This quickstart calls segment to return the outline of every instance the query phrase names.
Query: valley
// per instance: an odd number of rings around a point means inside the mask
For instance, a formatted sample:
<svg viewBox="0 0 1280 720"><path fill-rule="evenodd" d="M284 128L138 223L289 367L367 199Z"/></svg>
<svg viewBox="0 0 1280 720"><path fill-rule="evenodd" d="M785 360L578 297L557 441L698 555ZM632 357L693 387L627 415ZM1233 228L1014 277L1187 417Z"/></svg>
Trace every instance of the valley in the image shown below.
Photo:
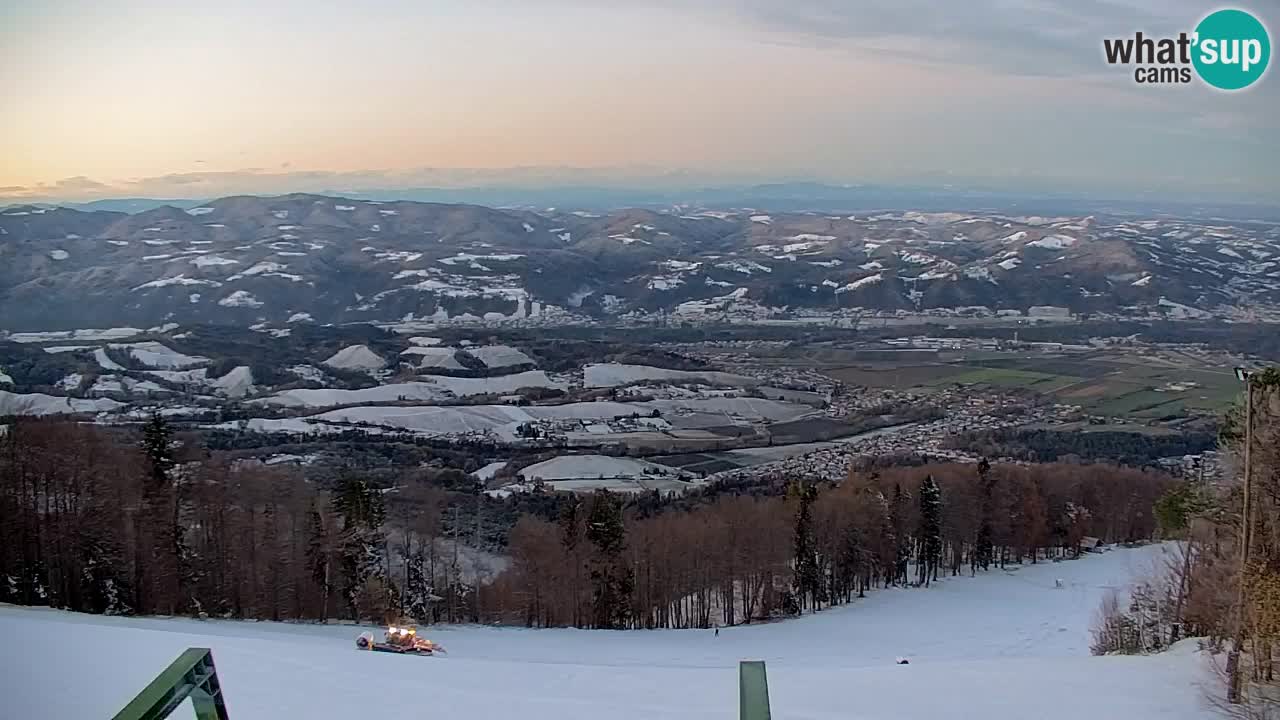
<svg viewBox="0 0 1280 720"><path fill-rule="evenodd" d="M673 330L665 342L633 342L628 330L598 330L592 340L576 340L574 327L530 335L520 330L438 328L431 337L364 325L301 328L297 333L174 324L156 328L11 333L0 349L9 382L0 392L0 414L86 416L103 425L129 427L158 414L182 430L214 438L244 461L266 462L342 439L377 445L418 445L452 452L445 466L470 474L494 498L545 489L678 493L721 483L763 482L790 473L836 481L864 462L900 462L913 457L975 464L995 446L1005 449L990 459L1017 462L1039 457L1022 452L1016 434L1036 431L1071 453L1069 436L1082 430L1140 446L1126 461L1179 467L1212 447L1213 428L1239 392L1230 368L1247 358L1200 344L1146 341L1140 335L1093 339L1084 343L1031 341L993 337L938 337L936 325L906 329L920 334L878 337L847 329L817 330L815 335L775 341L772 329L717 330L717 339L688 340L696 331Z"/></svg>

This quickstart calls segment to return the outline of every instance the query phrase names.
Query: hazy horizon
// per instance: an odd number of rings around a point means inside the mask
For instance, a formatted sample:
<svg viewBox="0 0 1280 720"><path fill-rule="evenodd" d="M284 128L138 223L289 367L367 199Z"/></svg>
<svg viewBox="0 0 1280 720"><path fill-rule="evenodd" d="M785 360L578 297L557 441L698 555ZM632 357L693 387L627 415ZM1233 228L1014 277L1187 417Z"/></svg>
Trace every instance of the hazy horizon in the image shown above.
<svg viewBox="0 0 1280 720"><path fill-rule="evenodd" d="M1227 95L1199 85L1146 88L1100 58L1103 37L1188 30L1211 6L1189 0L1039 0L1019 6L988 0L955 6L906 1L883 7L867 0L644 1L603 8L575 0L378 1L356 8L317 7L297 1L182 7L145 0L55 0L37 5L0 4L0 77L14 101L0 108L0 202L91 200L112 197L205 198L225 195L437 187L612 185L670 188L802 180L840 184L918 185L1007 190L1272 201L1280 199L1280 82L1269 76L1248 91Z"/></svg>

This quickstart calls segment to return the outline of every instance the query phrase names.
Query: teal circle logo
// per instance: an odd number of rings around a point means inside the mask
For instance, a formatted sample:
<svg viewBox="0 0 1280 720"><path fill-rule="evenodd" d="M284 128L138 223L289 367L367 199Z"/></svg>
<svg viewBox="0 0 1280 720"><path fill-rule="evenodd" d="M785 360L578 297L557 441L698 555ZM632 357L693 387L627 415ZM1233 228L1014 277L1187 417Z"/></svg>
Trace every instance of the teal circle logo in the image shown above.
<svg viewBox="0 0 1280 720"><path fill-rule="evenodd" d="M1234 9L1223 9L1209 14L1196 26L1192 61L1201 79L1212 87L1229 91L1244 89L1259 80L1265 72L1270 59L1270 40L1266 29L1258 19L1248 12Z"/></svg>

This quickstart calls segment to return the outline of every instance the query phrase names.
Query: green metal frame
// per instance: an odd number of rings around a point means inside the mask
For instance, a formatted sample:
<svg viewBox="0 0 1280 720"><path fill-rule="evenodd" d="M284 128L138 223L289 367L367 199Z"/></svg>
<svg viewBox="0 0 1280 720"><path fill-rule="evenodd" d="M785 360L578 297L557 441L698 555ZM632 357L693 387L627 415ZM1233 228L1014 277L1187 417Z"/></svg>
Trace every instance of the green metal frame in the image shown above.
<svg viewBox="0 0 1280 720"><path fill-rule="evenodd" d="M739 720L770 720L771 716L765 661L741 661L739 668Z"/></svg>
<svg viewBox="0 0 1280 720"><path fill-rule="evenodd" d="M229 720L211 651L207 648L188 648L164 670L126 706L114 716L114 720L161 720L167 717L187 699L191 699L198 720Z"/></svg>
<svg viewBox="0 0 1280 720"><path fill-rule="evenodd" d="M176 659L115 716L113 720L164 720L188 698L192 700L197 720L229 720L211 651L207 648L189 648ZM771 714L765 661L741 661L739 668L739 720L771 720Z"/></svg>

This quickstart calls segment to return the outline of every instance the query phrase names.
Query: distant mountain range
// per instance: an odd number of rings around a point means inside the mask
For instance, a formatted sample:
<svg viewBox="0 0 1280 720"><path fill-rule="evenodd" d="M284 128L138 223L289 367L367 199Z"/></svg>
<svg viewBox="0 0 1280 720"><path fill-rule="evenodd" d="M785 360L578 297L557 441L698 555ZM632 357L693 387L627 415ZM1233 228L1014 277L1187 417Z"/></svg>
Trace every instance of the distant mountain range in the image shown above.
<svg viewBox="0 0 1280 720"><path fill-rule="evenodd" d="M0 330L41 330L204 322L248 325L300 323L388 322L422 318L559 322L663 312L675 318L766 317L854 308L878 311L977 308L993 312L1047 305L1094 313L1244 314L1280 306L1280 224L1204 217L1034 215L1028 212L798 211L787 205L822 204L820 187L758 187L770 210L709 210L692 207L636 208L612 211L499 209L484 206L305 195L228 197L196 205L184 202L133 212L25 206L0 210Z"/></svg>
<svg viewBox="0 0 1280 720"><path fill-rule="evenodd" d="M787 182L762 184L659 187L642 184L549 185L543 186L505 185L398 188L322 191L324 195L379 201L405 201L470 204L541 211L557 208L603 211L631 207L666 209L677 207L710 209L763 208L778 212L812 212L849 213L877 210L974 211L1048 215L1111 215L1207 217L1280 221L1280 205L1251 202L1232 203L1135 197L1118 199L1110 195L1083 193L960 189L944 186L836 185L812 182ZM37 207L137 213L169 205L182 209L201 205L207 199L112 198L82 202L36 203Z"/></svg>

